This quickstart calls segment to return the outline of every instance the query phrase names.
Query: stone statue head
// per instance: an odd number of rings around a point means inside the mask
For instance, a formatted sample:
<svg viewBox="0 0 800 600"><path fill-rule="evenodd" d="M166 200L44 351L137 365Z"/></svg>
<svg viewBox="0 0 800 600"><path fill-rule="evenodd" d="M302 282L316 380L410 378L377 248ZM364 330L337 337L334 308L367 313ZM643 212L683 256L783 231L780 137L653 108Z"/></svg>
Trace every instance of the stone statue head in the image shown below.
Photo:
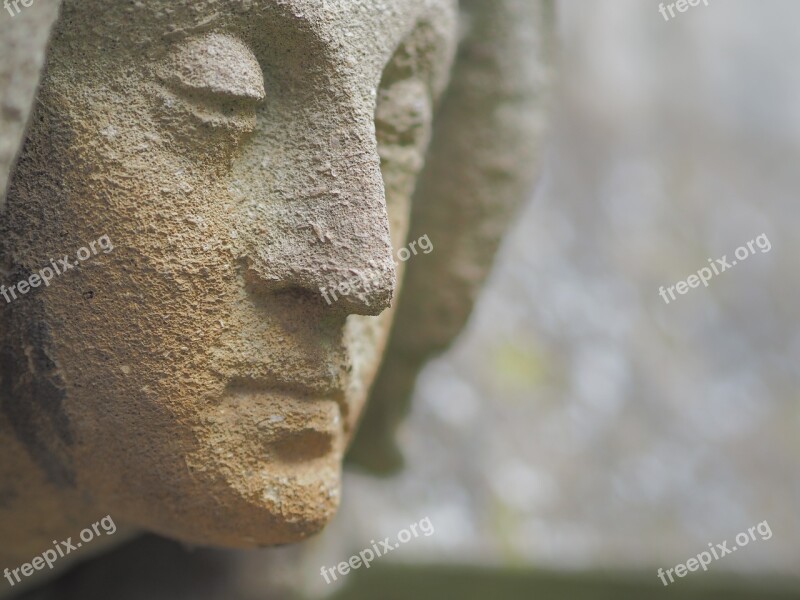
<svg viewBox="0 0 800 600"><path fill-rule="evenodd" d="M245 547L294 542L323 527L339 503L342 460L365 404L388 339L404 264L396 254L408 241L414 194L432 134L435 110L448 83L457 42L458 8L454 0L157 0L65 0L53 31L26 138L9 181L5 209L0 215L0 263L4 286L0 304L0 438L9 450L0 469L6 476L26 468L28 488L0 494L0 509L10 514L49 512L41 497L56 498L65 523L76 523L83 514L112 514L116 520L193 543ZM325 291L347 289L333 300Z"/></svg>
<svg viewBox="0 0 800 600"><path fill-rule="evenodd" d="M2 235L2 254L8 282L26 280L45 266L63 273L3 304L2 408L14 431L54 486L90 490L94 502L118 518L193 542L238 545L274 544L295 540L326 523L339 501L342 456L365 401L391 322L389 307L397 282L393 245L405 243L413 187L431 131L433 106L445 83L455 38L452 2L375 2L238 0L129 3L83 0L65 3L52 40L29 134L10 183ZM320 292L371 272L370 285L327 302ZM75 253L84 246L95 252L84 262Z"/></svg>

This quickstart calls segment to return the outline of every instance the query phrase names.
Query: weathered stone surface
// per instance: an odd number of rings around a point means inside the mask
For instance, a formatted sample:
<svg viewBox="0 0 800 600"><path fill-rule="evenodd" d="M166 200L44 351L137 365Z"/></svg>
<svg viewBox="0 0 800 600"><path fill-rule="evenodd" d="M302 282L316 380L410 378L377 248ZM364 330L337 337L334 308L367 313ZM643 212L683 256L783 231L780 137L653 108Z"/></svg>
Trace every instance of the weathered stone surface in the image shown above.
<svg viewBox="0 0 800 600"><path fill-rule="evenodd" d="M9 288L63 255L80 264L3 306L2 393L4 497L0 537L24 542L0 551L9 564L30 558L39 547L108 512L121 522L200 544L247 547L296 541L322 528L338 506L342 455L360 413L387 334L396 279L392 246L404 243L413 186L427 146L434 104L446 85L456 40L456 6L450 1L378 2L191 2L134 4L98 1L66 2L55 30L29 134L12 177L2 225L2 255ZM382 274L370 287L326 305L319 294L371 268ZM84 262L73 260L77 250L106 235L106 246Z"/></svg>
<svg viewBox="0 0 800 600"><path fill-rule="evenodd" d="M419 194L412 226L412 196L423 168L440 98L448 86L459 35L456 0L223 0L122 3L110 0L67 0L55 26L28 134L10 178L6 205L0 216L0 260L5 291L64 261L75 265L44 284L0 300L0 535L0 564L19 565L109 513L121 527L118 537L97 541L79 559L141 528L194 544L247 548L299 541L323 528L339 505L342 456L355 430L380 363L395 310L390 307L406 265L394 259L410 235L432 234L437 251L408 264L413 290L399 305L404 324L394 345L397 357L441 348L462 327L515 203L528 187L526 136L538 130L537 114L522 106L539 97L545 73L522 74L513 53L541 49L538 32L519 33L544 15L519 1L466 4L467 39ZM372 282L328 301L327 291L370 272ZM14 128L0 131L1 142L17 146L25 110ZM437 324L443 308L455 317ZM47 39L43 23L36 39ZM403 308L420 300L421 309Z"/></svg>

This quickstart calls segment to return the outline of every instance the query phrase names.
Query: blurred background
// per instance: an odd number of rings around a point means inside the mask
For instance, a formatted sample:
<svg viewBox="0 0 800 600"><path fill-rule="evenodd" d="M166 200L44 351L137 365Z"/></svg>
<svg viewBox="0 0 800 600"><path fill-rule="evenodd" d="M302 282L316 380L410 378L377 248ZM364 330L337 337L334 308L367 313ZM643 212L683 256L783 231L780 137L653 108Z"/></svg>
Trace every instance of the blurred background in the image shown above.
<svg viewBox="0 0 800 600"><path fill-rule="evenodd" d="M424 370L400 441L408 464L403 474L383 480L350 471L339 516L323 534L302 546L251 553L191 551L153 537L101 559L110 598L140 598L135 590L151 590L150 598L383 598L472 597L525 598L636 598L662 595L683 598L800 598L800 329L800 280L797 275L800 219L800 68L799 3L795 0L711 0L665 21L654 0L565 0L559 1L560 79L541 181L505 242L492 277L464 334L453 348ZM436 530L328 586L320 575L321 566L332 566L427 516ZM664 588L655 569L671 567L766 520L773 533ZM659 286L670 286L764 233L772 251L760 252L667 305L658 294ZM90 563L67 575L58 588L87 594L98 581ZM113 578L136 569L136 581L114 586ZM29 597L62 598L52 588Z"/></svg>

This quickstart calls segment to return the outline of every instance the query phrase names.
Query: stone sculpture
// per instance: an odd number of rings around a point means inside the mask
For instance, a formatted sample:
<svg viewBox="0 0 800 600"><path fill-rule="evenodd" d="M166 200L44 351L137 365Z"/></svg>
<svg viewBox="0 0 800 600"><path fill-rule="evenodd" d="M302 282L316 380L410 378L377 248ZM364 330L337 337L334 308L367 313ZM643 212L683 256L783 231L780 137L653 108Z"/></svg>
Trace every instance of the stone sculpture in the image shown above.
<svg viewBox="0 0 800 600"><path fill-rule="evenodd" d="M404 394L425 357L447 345L463 325L514 207L528 192L548 71L542 62L550 2L523 0L474 0L459 7L455 0L66 0L61 6L41 1L0 23L0 42L9 42L0 121L0 191L9 181L0 219L0 267L7 296L0 297L0 448L0 565L24 562L108 513L127 531L145 529L195 544L246 548L299 541L324 527L339 503L342 463L386 347L395 310L391 305L407 265L410 287L399 299L401 320L386 368L401 369ZM411 230L432 239L437 251L407 264L395 258ZM367 272L371 283L327 303L319 293ZM399 415L371 420L368 438L389 437ZM30 104L50 25L54 22L38 92ZM455 70L459 25L465 39ZM7 149L20 146L14 165ZM369 438L356 451L368 456ZM453 87L442 103L452 73Z"/></svg>

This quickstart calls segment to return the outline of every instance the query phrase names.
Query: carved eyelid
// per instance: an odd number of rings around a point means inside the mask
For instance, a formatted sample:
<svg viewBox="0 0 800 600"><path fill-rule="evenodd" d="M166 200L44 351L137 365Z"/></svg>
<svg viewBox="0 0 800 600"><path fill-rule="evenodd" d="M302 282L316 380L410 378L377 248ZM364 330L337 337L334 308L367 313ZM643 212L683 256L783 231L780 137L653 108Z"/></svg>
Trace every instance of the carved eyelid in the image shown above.
<svg viewBox="0 0 800 600"><path fill-rule="evenodd" d="M262 70L256 58L248 47L235 37L224 34L210 34L200 38L190 39L180 44L162 66L158 73L161 79L172 87L183 91L246 100L253 102L263 101L266 96Z"/></svg>

